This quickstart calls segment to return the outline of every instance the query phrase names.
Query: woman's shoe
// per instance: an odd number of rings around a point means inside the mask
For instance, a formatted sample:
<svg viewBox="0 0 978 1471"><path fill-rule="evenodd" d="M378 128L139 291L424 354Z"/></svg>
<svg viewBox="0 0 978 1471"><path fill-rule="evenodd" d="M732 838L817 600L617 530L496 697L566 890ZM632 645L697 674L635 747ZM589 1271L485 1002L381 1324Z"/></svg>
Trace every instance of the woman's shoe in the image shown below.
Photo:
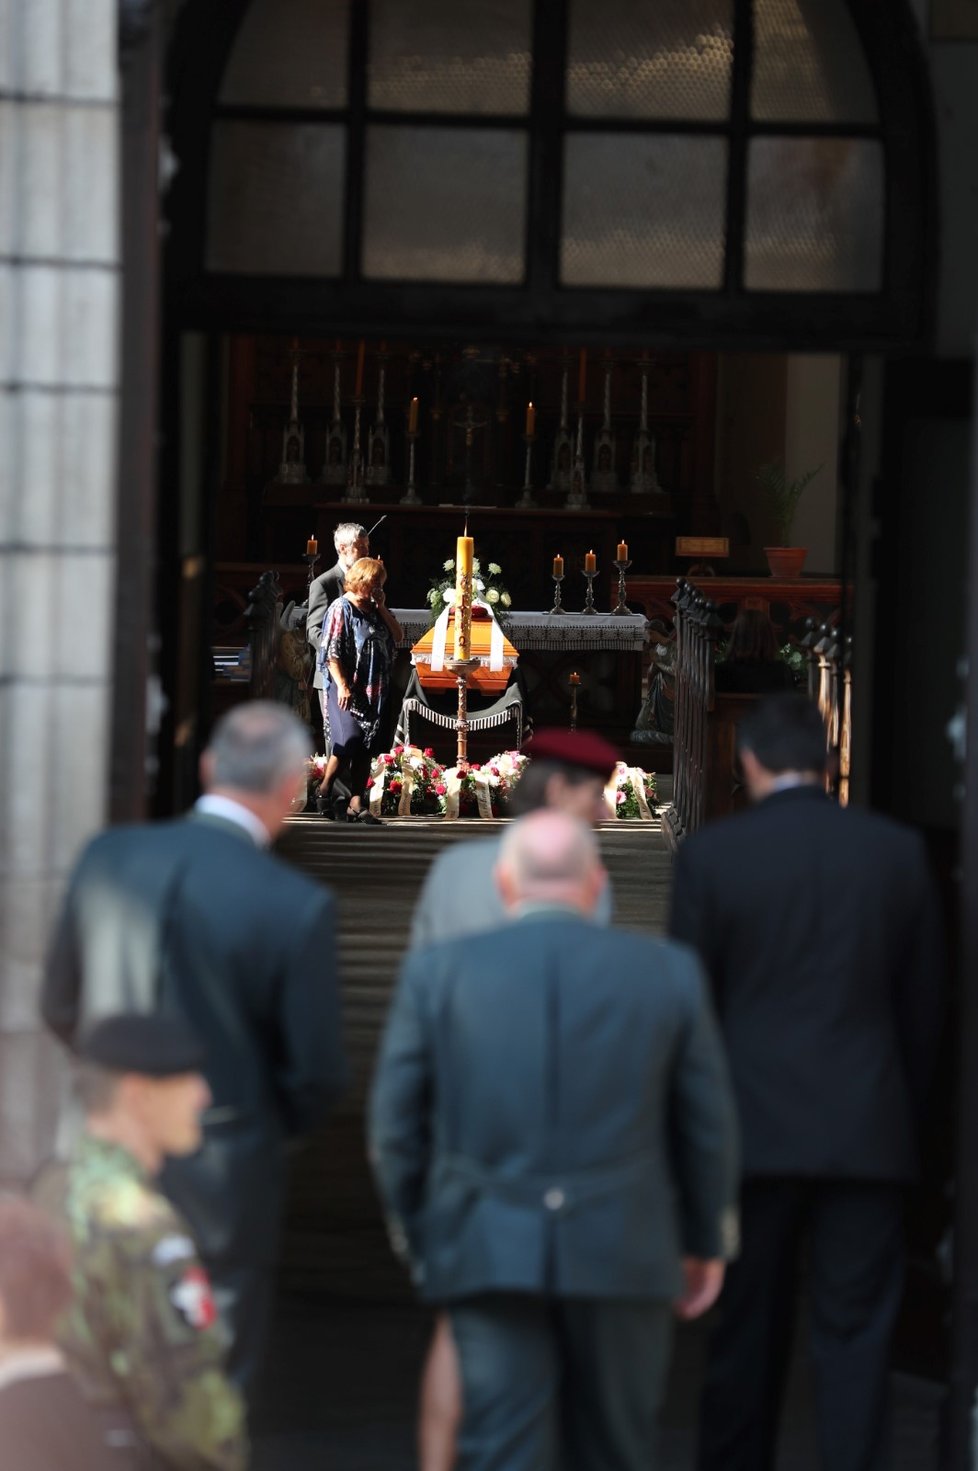
<svg viewBox="0 0 978 1471"><path fill-rule="evenodd" d="M365 808L358 811L347 811L346 817L348 822L374 826L384 826L383 821L372 814L368 809Z"/></svg>

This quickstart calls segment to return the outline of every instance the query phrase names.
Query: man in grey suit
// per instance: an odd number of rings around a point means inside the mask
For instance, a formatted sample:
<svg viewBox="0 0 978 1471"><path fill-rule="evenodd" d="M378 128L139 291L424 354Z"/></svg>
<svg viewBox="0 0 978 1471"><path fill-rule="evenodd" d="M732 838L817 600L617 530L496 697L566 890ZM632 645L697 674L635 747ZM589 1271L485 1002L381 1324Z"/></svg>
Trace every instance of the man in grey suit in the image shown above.
<svg viewBox="0 0 978 1471"><path fill-rule="evenodd" d="M267 852L306 779L308 735L296 716L279 704L256 702L237 707L218 724L200 765L206 794L187 817L173 822L115 828L96 837L83 852L71 880L51 950L42 995L42 1013L48 1025L72 1050L89 1022L119 1011L161 1011L187 1020L204 1044L211 1106L204 1115L204 1146L195 1156L168 1164L161 1184L192 1228L232 1337L229 1371L247 1391L258 1367L278 1246L285 1181L285 1142L318 1126L345 1082L336 964L335 902L330 892Z"/></svg>
<svg viewBox="0 0 978 1471"><path fill-rule="evenodd" d="M312 582L309 588L306 624L306 636L315 656L318 656L324 618L329 605L343 593L346 573L359 558L369 555L369 538L362 524L349 522L337 525L334 532L334 544L337 556L336 563ZM322 671L315 664L314 689L323 690Z"/></svg>
<svg viewBox="0 0 978 1471"><path fill-rule="evenodd" d="M541 810L512 825L499 850L498 883L512 922L488 935L445 942L407 955L384 1037L370 1104L371 1157L396 1244L409 1259L424 1298L449 1307L461 1364L464 1410L459 1449L465 1471L547 1471L558 1464L576 1471L646 1471L653 1462L656 1411L668 1359L672 1315L696 1316L715 1300L734 1241L731 1213L737 1182L733 1100L702 974L693 953L679 946L596 925L591 921L605 878L592 832L564 814Z"/></svg>
<svg viewBox="0 0 978 1471"><path fill-rule="evenodd" d="M431 863L413 912L410 942L411 948L496 928L506 920L505 908L494 878L501 842L499 833L450 844ZM548 808L592 824L610 816L602 795L619 757L614 747L595 731L542 728L522 747L531 763L515 788L510 811L516 817L541 808ZM612 916L612 893L606 884L597 901L596 919L608 924Z"/></svg>

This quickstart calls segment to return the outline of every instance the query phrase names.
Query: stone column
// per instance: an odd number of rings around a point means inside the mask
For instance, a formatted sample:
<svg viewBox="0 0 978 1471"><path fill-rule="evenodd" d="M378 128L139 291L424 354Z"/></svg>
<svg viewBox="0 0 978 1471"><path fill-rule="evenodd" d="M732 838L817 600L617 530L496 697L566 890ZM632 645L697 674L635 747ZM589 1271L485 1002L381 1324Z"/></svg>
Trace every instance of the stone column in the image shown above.
<svg viewBox="0 0 978 1471"><path fill-rule="evenodd" d="M110 701L111 615L115 574L114 532L119 280L118 168L119 128L115 0L0 0L0 935L0 1179L23 1177L48 1150L60 1076L57 1050L44 1036L36 1011L42 959L64 880L81 842L104 822Z"/></svg>

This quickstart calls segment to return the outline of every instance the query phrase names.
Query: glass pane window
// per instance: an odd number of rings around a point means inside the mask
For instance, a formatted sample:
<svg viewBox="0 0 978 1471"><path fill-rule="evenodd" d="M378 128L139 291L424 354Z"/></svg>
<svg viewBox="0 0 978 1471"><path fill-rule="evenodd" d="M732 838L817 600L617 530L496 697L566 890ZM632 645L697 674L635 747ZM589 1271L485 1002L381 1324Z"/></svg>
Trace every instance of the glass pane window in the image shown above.
<svg viewBox="0 0 978 1471"><path fill-rule="evenodd" d="M347 105L348 78L349 0L252 0L246 9L224 73L220 94L221 104L273 106L287 108L338 108Z"/></svg>
<svg viewBox="0 0 978 1471"><path fill-rule="evenodd" d="M807 291L877 291L881 288L884 187L883 152L875 141L831 138L807 139L773 137L754 139L749 149L747 230L745 254L745 284L749 290Z"/></svg>
<svg viewBox="0 0 978 1471"><path fill-rule="evenodd" d="M576 116L722 121L728 117L732 55L732 0L601 0L570 0L567 82L567 109Z"/></svg>
<svg viewBox="0 0 978 1471"><path fill-rule="evenodd" d="M561 282L569 286L719 288L723 278L727 144L725 139L693 136L575 134L566 140L563 225L561 248Z"/></svg>
<svg viewBox="0 0 978 1471"><path fill-rule="evenodd" d="M342 201L344 197L345 128L323 124L278 124L223 120L214 125L211 145L207 269L234 273L330 276L340 274L342 255Z"/></svg>
<svg viewBox="0 0 978 1471"><path fill-rule="evenodd" d="M516 283L524 278L527 175L527 138L523 132L493 129L452 130L443 128L374 126L368 129L362 270L367 277L418 281Z"/></svg>
<svg viewBox="0 0 978 1471"><path fill-rule="evenodd" d="M410 0L374 0L371 6L368 102L375 109L463 114L523 115L528 112L531 68L531 0Z"/></svg>
<svg viewBox="0 0 978 1471"><path fill-rule="evenodd" d="M840 122L871 124L878 120L875 93L861 44L850 15L842 0L754 0L754 58L752 84L752 114L757 120L779 122Z"/></svg>

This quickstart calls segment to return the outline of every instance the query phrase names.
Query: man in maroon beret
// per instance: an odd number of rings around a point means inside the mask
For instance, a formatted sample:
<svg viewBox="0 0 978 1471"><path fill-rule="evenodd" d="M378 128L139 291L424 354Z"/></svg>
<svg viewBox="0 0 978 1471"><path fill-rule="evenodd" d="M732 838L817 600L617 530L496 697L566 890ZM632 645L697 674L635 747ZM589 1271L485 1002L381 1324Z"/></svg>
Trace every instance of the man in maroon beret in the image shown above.
<svg viewBox="0 0 978 1471"><path fill-rule="evenodd" d="M598 822L608 815L602 796L619 756L614 747L596 732L543 727L523 745L523 753L532 758L514 791L510 810L515 817L545 807L588 822ZM507 920L493 877L501 839L499 833L450 845L432 863L413 912L410 948L496 928ZM612 909L611 891L607 888L594 918L600 923L610 923Z"/></svg>
<svg viewBox="0 0 978 1471"><path fill-rule="evenodd" d="M449 845L432 863L414 909L411 934L411 949L473 933L483 933L507 923L507 915L494 877L502 836L498 833ZM609 815L602 795L619 757L615 747L594 731L541 728L521 749L531 759L514 792L510 810L515 817L544 808L559 811L585 822L596 823ZM447 1316L441 1313L423 1375L419 1427L419 1450L421 1471L445 1471L455 1463L456 1438L461 1418L461 1391L456 1350ZM610 924L614 904L609 882L602 889L592 916L596 923Z"/></svg>

